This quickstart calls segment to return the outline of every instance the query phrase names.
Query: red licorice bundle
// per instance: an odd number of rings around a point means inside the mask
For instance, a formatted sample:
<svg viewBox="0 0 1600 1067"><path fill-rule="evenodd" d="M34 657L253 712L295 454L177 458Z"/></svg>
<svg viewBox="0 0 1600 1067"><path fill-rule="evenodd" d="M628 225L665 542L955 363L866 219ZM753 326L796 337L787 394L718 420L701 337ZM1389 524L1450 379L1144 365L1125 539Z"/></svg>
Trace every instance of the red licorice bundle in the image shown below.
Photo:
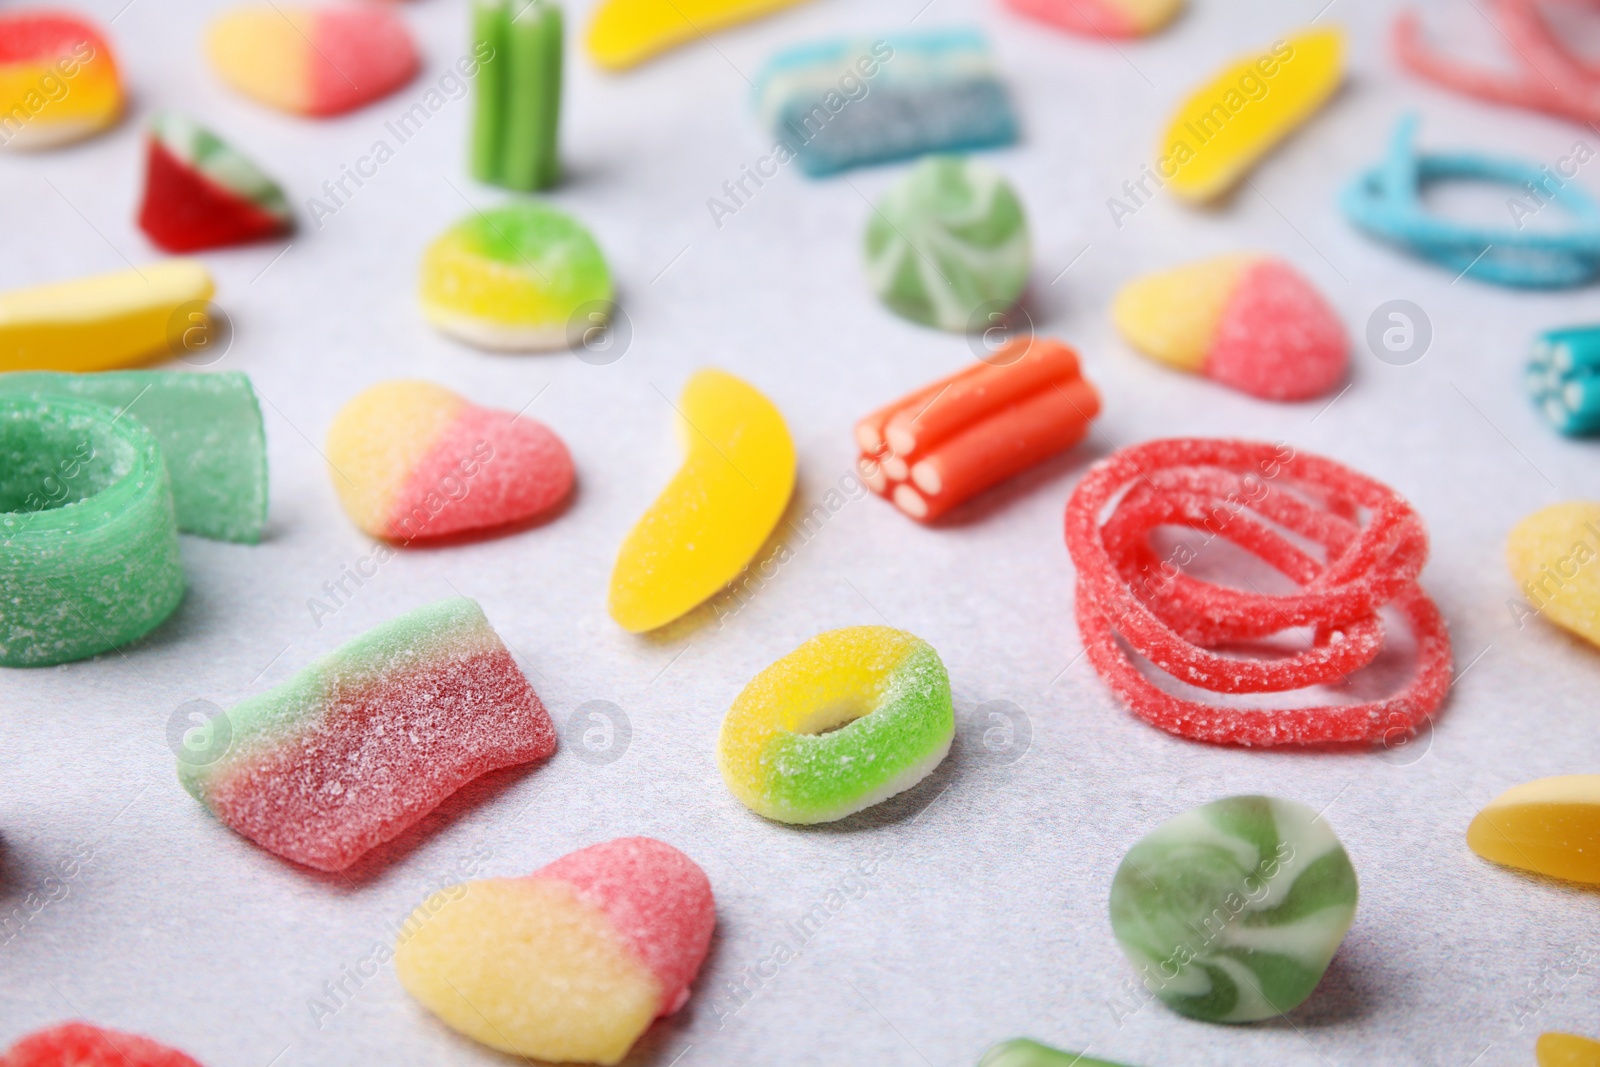
<svg viewBox="0 0 1600 1067"><path fill-rule="evenodd" d="M1066 541L1077 571L1076 615L1089 658L1106 683L1141 718L1170 732L1198 741L1255 746L1393 742L1418 730L1442 704L1451 680L1450 644L1443 618L1416 581L1427 555L1427 534L1417 513L1391 488L1329 460L1266 443L1200 438L1151 441L1096 464L1077 487L1066 509ZM1117 638L1177 680L1217 693L1277 693L1335 682L1373 662L1384 645L1383 624L1377 612L1390 605L1408 620L1417 646L1417 675L1403 691L1387 699L1359 704L1277 709L1223 707L1178 697L1156 686L1132 661ZM1188 527L1232 543L1258 557L1300 586L1296 593L1278 597L1199 581L1158 555L1149 536L1162 526ZM1215 650L1311 626L1312 647L1280 659L1244 658ZM1318 555L1301 546L1308 542L1323 549Z"/></svg>

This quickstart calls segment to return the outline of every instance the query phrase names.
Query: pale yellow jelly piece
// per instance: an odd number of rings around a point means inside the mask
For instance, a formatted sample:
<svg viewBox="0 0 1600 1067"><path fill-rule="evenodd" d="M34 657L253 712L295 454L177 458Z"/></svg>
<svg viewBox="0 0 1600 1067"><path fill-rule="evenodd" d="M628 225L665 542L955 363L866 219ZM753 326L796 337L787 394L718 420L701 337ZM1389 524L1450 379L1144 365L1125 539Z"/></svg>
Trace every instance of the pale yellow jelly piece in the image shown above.
<svg viewBox="0 0 1600 1067"><path fill-rule="evenodd" d="M1511 572L1520 587L1524 601L1533 612L1600 645L1600 503L1571 501L1549 506L1523 519L1512 531L1507 541L1507 561Z"/></svg>
<svg viewBox="0 0 1600 1067"><path fill-rule="evenodd" d="M1112 306L1112 319L1129 344L1151 358L1178 369L1199 373L1204 365L1228 302L1245 272L1262 257L1250 254L1236 254L1210 259L1137 279L1122 287Z"/></svg>
<svg viewBox="0 0 1600 1067"><path fill-rule="evenodd" d="M1600 775L1572 775L1546 778L1512 788L1496 798L1475 817L1468 830L1467 843L1475 853L1494 862L1572 881L1600 883Z"/></svg>
<svg viewBox="0 0 1600 1067"><path fill-rule="evenodd" d="M183 324L171 321L181 304L209 300L215 290L210 276L198 261L173 259L132 270L0 293L0 371L39 370L85 372L131 365L171 356L182 339Z"/></svg>
<svg viewBox="0 0 1600 1067"><path fill-rule="evenodd" d="M688 457L667 487L623 541L611 578L609 612L617 622L632 633L653 630L687 613L733 580L757 552L782 515L793 490L796 460L794 446L782 416L767 398L744 381L719 370L701 370L689 381L677 406L680 432Z"/></svg>
<svg viewBox="0 0 1600 1067"><path fill-rule="evenodd" d="M329 430L325 446L330 476L348 515L364 531L380 538L394 535L390 523L397 494L418 465L466 406L465 399L445 388L422 381L398 380L381 383L361 392L341 409Z"/></svg>
<svg viewBox="0 0 1600 1067"><path fill-rule="evenodd" d="M205 45L209 59L219 77L237 91L267 105L295 113L304 112L310 107L313 88L310 67L316 30L314 10L268 6L233 9L218 17L208 29Z"/></svg>
<svg viewBox="0 0 1600 1067"><path fill-rule="evenodd" d="M1328 29L1302 34L1240 59L1189 97L1175 115L1160 142L1157 171L1167 179L1176 195L1195 202L1208 201L1230 190L1272 148L1306 120L1335 92L1343 78L1345 44L1342 30Z"/></svg>
<svg viewBox="0 0 1600 1067"><path fill-rule="evenodd" d="M1600 1067L1600 1042L1567 1033L1548 1032L1541 1035L1536 1044L1536 1056L1539 1067Z"/></svg>
<svg viewBox="0 0 1600 1067"><path fill-rule="evenodd" d="M1142 34L1151 33L1170 22L1184 8L1185 0L1113 0L1113 6L1121 10L1135 28Z"/></svg>
<svg viewBox="0 0 1600 1067"><path fill-rule="evenodd" d="M445 889L429 898L409 918L394 951L397 976L406 990L450 1027L481 1043L510 1053L553 1063L617 1064L657 1015L662 989L653 974L621 939L602 909L581 899L569 884L549 878L479 880Z"/></svg>
<svg viewBox="0 0 1600 1067"><path fill-rule="evenodd" d="M603 0L588 29L587 46L591 56L600 66L615 70L631 67L659 53L732 25L764 16L803 0Z"/></svg>

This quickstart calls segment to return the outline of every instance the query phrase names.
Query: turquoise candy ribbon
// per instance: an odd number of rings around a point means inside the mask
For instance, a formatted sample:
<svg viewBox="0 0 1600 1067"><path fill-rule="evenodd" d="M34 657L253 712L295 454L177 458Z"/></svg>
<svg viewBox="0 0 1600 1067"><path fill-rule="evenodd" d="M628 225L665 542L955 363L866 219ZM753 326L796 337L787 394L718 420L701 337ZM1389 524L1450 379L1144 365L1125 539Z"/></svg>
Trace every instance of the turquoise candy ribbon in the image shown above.
<svg viewBox="0 0 1600 1067"><path fill-rule="evenodd" d="M1553 289L1584 285L1600 274L1600 205L1574 182L1562 182L1547 170L1527 161L1462 153L1418 154L1415 149L1416 116L1407 114L1396 127L1386 159L1357 178L1343 192L1339 206L1356 227L1464 276L1512 288ZM1543 197L1569 213L1574 224L1564 232L1482 228L1453 222L1430 214L1422 207L1421 194L1426 185L1449 180L1483 181L1525 189L1531 184Z"/></svg>
<svg viewBox="0 0 1600 1067"><path fill-rule="evenodd" d="M1548 422L1565 436L1584 437L1600 434L1600 324L1547 331L1536 340L1527 370L1526 383L1530 398Z"/></svg>

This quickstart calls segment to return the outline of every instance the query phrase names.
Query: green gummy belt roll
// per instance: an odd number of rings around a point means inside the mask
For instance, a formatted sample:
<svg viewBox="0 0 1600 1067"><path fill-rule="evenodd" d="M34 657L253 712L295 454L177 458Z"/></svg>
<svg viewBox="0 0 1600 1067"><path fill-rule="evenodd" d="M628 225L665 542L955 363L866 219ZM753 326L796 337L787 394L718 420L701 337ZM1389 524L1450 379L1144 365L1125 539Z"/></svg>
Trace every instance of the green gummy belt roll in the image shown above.
<svg viewBox="0 0 1600 1067"><path fill-rule="evenodd" d="M491 58L481 59L476 81L476 101L469 158L470 169L476 179L520 191L537 191L554 185L559 178L558 139L563 63L563 18L561 8L550 0L476 0L471 13L475 54Z"/></svg>
<svg viewBox="0 0 1600 1067"><path fill-rule="evenodd" d="M42 666L86 658L143 636L169 616L183 597L184 585L169 478L155 437L143 425L104 406L71 399L0 393L0 666Z"/></svg>
<svg viewBox="0 0 1600 1067"><path fill-rule="evenodd" d="M130 371L75 374L41 372L0 374L0 392L74 398L104 405L141 423L155 435L168 470L179 530L217 540L252 544L259 541L267 516L268 484L264 427L258 400L247 375L238 372L214 373L156 371Z"/></svg>

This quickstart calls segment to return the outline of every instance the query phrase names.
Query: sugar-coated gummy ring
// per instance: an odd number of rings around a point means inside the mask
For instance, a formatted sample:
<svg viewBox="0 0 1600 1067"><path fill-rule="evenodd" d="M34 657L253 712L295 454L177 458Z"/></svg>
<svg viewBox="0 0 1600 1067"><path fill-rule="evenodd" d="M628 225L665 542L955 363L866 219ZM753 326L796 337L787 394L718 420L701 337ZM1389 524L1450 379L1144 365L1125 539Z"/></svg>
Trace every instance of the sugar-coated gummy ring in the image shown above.
<svg viewBox="0 0 1600 1067"><path fill-rule="evenodd" d="M0 395L0 666L50 665L89 657L143 636L167 618L183 597L184 583L168 474L154 436L133 418L122 419L110 408L82 401Z"/></svg>
<svg viewBox="0 0 1600 1067"><path fill-rule="evenodd" d="M839 820L909 788L932 771L947 755L955 729L949 680L939 655L925 641L903 631L874 626L839 629L818 635L759 673L742 691L723 721L718 742L718 761L725 783L740 801L762 816L787 823L808 824Z"/></svg>

